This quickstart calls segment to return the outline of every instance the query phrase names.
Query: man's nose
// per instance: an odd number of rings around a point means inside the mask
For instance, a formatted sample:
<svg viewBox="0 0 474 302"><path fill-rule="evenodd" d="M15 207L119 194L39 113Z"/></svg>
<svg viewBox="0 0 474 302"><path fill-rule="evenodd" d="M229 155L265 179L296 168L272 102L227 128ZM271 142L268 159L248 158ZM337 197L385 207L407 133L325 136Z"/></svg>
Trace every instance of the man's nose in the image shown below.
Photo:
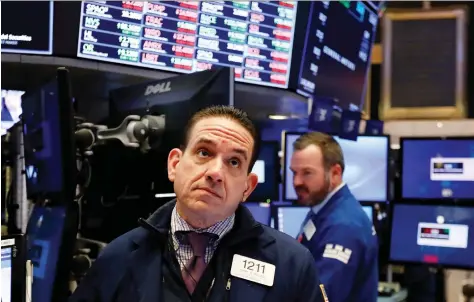
<svg viewBox="0 0 474 302"><path fill-rule="evenodd" d="M211 161L208 163L208 167L206 173L206 179L216 182L222 182L223 180L223 170L224 166L222 160L218 158L215 158L215 159Z"/></svg>
<svg viewBox="0 0 474 302"><path fill-rule="evenodd" d="M293 178L293 183L294 187L296 187L302 185L303 183L301 179L302 178L296 175Z"/></svg>

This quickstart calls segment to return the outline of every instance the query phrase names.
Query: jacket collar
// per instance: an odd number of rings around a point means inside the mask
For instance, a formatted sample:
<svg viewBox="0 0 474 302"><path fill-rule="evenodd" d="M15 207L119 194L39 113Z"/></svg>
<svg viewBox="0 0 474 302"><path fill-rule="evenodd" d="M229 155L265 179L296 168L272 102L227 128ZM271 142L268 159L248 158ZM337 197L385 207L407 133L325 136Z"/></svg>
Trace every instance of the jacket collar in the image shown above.
<svg viewBox="0 0 474 302"><path fill-rule="evenodd" d="M258 236L263 233L263 226L255 220L249 210L240 203L235 213L235 220L233 229L228 233L233 235L228 237L227 242L231 244L236 244L242 241ZM172 212L176 204L176 199L168 202L156 211L146 220L140 219L139 222L142 227L154 234L161 240L166 240L170 229L171 217ZM134 240L138 245L141 242Z"/></svg>

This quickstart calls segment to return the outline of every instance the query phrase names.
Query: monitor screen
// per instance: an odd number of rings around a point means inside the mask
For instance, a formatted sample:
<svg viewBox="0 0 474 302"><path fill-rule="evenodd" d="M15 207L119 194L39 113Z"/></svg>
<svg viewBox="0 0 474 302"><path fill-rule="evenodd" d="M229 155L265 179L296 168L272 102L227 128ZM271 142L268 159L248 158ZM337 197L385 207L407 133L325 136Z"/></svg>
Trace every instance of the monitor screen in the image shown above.
<svg viewBox="0 0 474 302"><path fill-rule="evenodd" d="M66 212L65 207L43 207L35 206L30 217L27 228L28 255L32 262L33 266L33 280L32 295L36 302L47 302L52 301L53 289L55 281L59 255L60 253L65 224Z"/></svg>
<svg viewBox="0 0 474 302"><path fill-rule="evenodd" d="M11 300L12 280L12 246L1 246L1 276L0 274L1 283L0 290L1 288L1 302L14 302Z"/></svg>
<svg viewBox="0 0 474 302"><path fill-rule="evenodd" d="M390 260L396 262L403 262L424 263L449 267L457 267L474 268L474 254L472 251L474 247L474 208L450 206L402 204L394 204L392 214L392 223L390 256Z"/></svg>
<svg viewBox="0 0 474 302"><path fill-rule="evenodd" d="M348 186L355 198L360 201L365 201L382 202L387 200L388 190L388 172L389 150L389 136L359 136L357 141L347 140L334 137L340 145L344 154L345 169L343 175L343 180ZM297 200L297 196L293 186L293 174L290 169L290 163L293 150L293 144L302 133L293 133L289 132L285 133L284 144L284 177L283 184L284 200L293 201Z"/></svg>
<svg viewBox="0 0 474 302"><path fill-rule="evenodd" d="M474 191L473 187L474 177L474 137L470 138L458 139L438 139L434 138L430 139L402 139L401 144L402 163L401 171L401 197L404 199L474 199Z"/></svg>
<svg viewBox="0 0 474 302"><path fill-rule="evenodd" d="M22 112L21 103L21 97L24 93L24 91L9 90L5 90L1 90L2 99L1 114L1 118L0 135L4 135L9 128L10 128L16 123L20 120L20 116Z"/></svg>
<svg viewBox="0 0 474 302"><path fill-rule="evenodd" d="M260 150L259 156L252 170L258 177L258 183L255 189L249 197L247 201L266 202L274 201L279 199L279 179L280 167L278 154L279 148L279 144L276 142L262 142Z"/></svg>
<svg viewBox="0 0 474 302"><path fill-rule="evenodd" d="M55 79L36 90L27 91L22 97L22 116L24 140L26 185L28 198L52 198L58 196L65 197L61 202L67 202L74 197L76 185L75 179L76 171L76 159L74 139L74 123L72 99L69 84L68 71L60 68Z"/></svg>
<svg viewBox="0 0 474 302"><path fill-rule="evenodd" d="M276 220L276 226L279 231L287 234L294 238L296 238L301 231L303 222L310 210L310 207L277 207Z"/></svg>
<svg viewBox="0 0 474 302"><path fill-rule="evenodd" d="M78 56L93 59L183 73L187 73L209 69L219 66L234 67L236 81L283 88L287 88L289 75L296 14L296 2L288 1L269 1L265 2L249 1L155 1L151 2L125 1L83 1L81 15L78 49Z"/></svg>
<svg viewBox="0 0 474 302"><path fill-rule="evenodd" d="M313 1L310 6L309 19L307 24L305 41L298 79L297 92L308 97L315 96L336 98L340 107L347 109L361 109L365 98L365 92L367 73L370 62L371 49L374 42L378 18L377 14L367 8L362 1Z"/></svg>
<svg viewBox="0 0 474 302"><path fill-rule="evenodd" d="M372 223L373 221L373 207L371 206L362 206L362 208L369 218Z"/></svg>
<svg viewBox="0 0 474 302"><path fill-rule="evenodd" d="M1 53L7 53L34 54L52 54L53 24L53 1L7 1L2 3L1 18Z"/></svg>
<svg viewBox="0 0 474 302"><path fill-rule="evenodd" d="M270 204L266 203L243 203L244 206L247 207L252 214L255 220L261 223L266 225L270 225L271 215L271 209Z"/></svg>

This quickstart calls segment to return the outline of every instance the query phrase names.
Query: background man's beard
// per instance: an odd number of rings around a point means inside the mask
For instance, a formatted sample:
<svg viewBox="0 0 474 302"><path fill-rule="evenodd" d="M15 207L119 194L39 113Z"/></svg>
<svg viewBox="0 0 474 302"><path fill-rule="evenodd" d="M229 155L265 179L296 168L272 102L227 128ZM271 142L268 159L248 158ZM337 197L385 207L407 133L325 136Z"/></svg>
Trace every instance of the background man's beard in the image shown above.
<svg viewBox="0 0 474 302"><path fill-rule="evenodd" d="M323 202L331 191L331 185L329 175L326 175L324 185L320 190L316 191L309 191L309 193L308 197L303 200L299 200L298 203L301 205L310 206L314 206L319 204ZM309 188L303 188L306 190Z"/></svg>

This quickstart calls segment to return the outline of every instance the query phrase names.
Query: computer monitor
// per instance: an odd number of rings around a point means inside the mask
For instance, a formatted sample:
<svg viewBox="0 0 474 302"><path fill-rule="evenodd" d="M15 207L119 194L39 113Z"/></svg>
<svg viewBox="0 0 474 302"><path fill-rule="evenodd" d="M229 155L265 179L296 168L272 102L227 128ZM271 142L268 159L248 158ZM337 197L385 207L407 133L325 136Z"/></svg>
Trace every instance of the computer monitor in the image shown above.
<svg viewBox="0 0 474 302"><path fill-rule="evenodd" d="M7 90L1 89L2 102L1 111L1 116L0 135L4 135L13 125L20 121L20 116L22 111L21 106L21 97L24 93L24 91L11 90Z"/></svg>
<svg viewBox="0 0 474 302"><path fill-rule="evenodd" d="M296 88L297 92L307 97L329 97L337 99L338 105L344 109L362 110L365 96L367 73L370 63L371 50L374 42L378 20L377 13L369 9L367 5L361 1L312 1L309 10L309 14L299 68L298 80Z"/></svg>
<svg viewBox="0 0 474 302"><path fill-rule="evenodd" d="M253 168L252 172L258 174L258 183L255 189L248 198L247 202L251 201L260 202L271 202L279 199L280 166L280 161L278 154L280 147L279 143L275 141L263 141L260 146L260 152L257 160Z"/></svg>
<svg viewBox="0 0 474 302"><path fill-rule="evenodd" d="M300 232L302 228L302 224L311 209L310 207L302 206L296 206L292 205L290 206L273 206L273 214L275 226L276 229L291 236L291 237L296 238Z"/></svg>
<svg viewBox="0 0 474 302"><path fill-rule="evenodd" d="M35 205L32 211L28 224L26 233L28 242L28 256L31 260L33 265L33 279L32 294L35 302L67 301L69 276L73 254L78 228L78 211L75 203L70 203L72 204L50 207Z"/></svg>
<svg viewBox="0 0 474 302"><path fill-rule="evenodd" d="M265 225L270 225L271 219L271 207L269 203L248 203L246 202L242 204L249 209L255 220Z"/></svg>
<svg viewBox="0 0 474 302"><path fill-rule="evenodd" d="M76 153L74 137L75 126L72 96L68 69L58 68L56 78L38 89L26 92L22 97L22 115L25 155L25 167L27 194L28 198L33 200L42 199L48 199L60 202L72 202L75 196L76 182Z"/></svg>
<svg viewBox="0 0 474 302"><path fill-rule="evenodd" d="M474 264L474 215L474 207L468 207L449 205L407 204L397 203L392 205L392 215L390 249L390 261L396 263L421 263L450 268L457 268L474 269Z"/></svg>
<svg viewBox="0 0 474 302"><path fill-rule="evenodd" d="M116 89L110 92L110 117L109 126L118 126L126 115L165 115L166 121L166 126L161 138L147 154L128 148L119 148L115 146L101 158L104 169L104 177L108 179L112 190L119 190L119 196L127 187L127 194L136 195L142 195L173 192L172 184L168 181L167 168L167 160L169 152L172 148L180 147L183 142L184 129L192 115L203 108L213 105L234 105L234 71L230 68L220 68L218 69L198 72Z"/></svg>
<svg viewBox="0 0 474 302"><path fill-rule="evenodd" d="M388 200L388 177L389 155L390 141L388 136L368 136L362 135L357 138L357 141L347 140L335 137L336 141L340 144L343 152L345 164L345 169L343 173L343 180L348 186L352 193L359 201L372 202L383 202ZM289 201L296 201L297 197L292 180L293 174L290 169L290 163L293 152L293 144L304 132L285 132L283 139L284 165L283 174L283 199Z"/></svg>
<svg viewBox="0 0 474 302"><path fill-rule="evenodd" d="M474 200L474 137L468 137L432 138L426 137L424 138L401 138L400 146L401 180L401 198L407 200L426 200L433 199L456 200Z"/></svg>
<svg viewBox="0 0 474 302"><path fill-rule="evenodd" d="M26 263L27 259L26 254L26 242L23 235L9 235L1 237L1 273L0 278L1 280L0 291L1 302L24 302L26 297Z"/></svg>

